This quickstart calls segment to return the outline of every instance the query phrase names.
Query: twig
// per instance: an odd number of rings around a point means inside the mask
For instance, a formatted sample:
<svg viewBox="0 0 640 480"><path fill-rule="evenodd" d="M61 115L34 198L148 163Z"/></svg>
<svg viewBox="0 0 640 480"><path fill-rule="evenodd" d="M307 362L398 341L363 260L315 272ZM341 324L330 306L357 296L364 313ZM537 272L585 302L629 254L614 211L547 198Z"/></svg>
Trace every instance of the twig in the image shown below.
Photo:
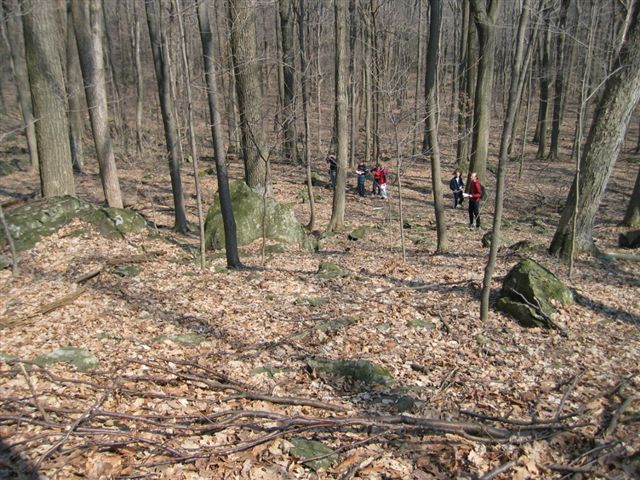
<svg viewBox="0 0 640 480"><path fill-rule="evenodd" d="M515 461L511 461L495 468L488 472L479 479L482 480L488 480L492 479L498 475L505 472L509 470L514 467L516 463Z"/></svg>
<svg viewBox="0 0 640 480"><path fill-rule="evenodd" d="M551 464L547 464L545 467L551 470L560 472L579 473L592 473L593 469L590 467L577 467L566 465Z"/></svg>
<svg viewBox="0 0 640 480"><path fill-rule="evenodd" d="M316 401L295 397L286 397L272 396L258 393L248 392L243 392L229 396L228 398L223 400L224 401L239 399L244 399L265 401L276 404L308 406L320 409L344 412L348 410L346 407L341 406L318 401Z"/></svg>
<svg viewBox="0 0 640 480"><path fill-rule="evenodd" d="M73 292L62 297L52 302L45 304L40 305L37 313L33 316L40 315L45 315L57 309L68 305L72 303L79 297L86 292L87 288L85 287L80 287Z"/></svg>
<svg viewBox="0 0 640 480"><path fill-rule="evenodd" d="M632 396L625 399L624 401L616 411L612 417L610 422L604 433L604 437L607 438L611 436L615 431L618 425L620 418L624 412L628 409L632 402L640 399L640 397L636 396Z"/></svg>
<svg viewBox="0 0 640 480"><path fill-rule="evenodd" d="M571 383L563 395L559 405L554 416L554 421L557 422L564 407L566 401L570 393L575 389L579 376L580 375L575 375Z"/></svg>
<svg viewBox="0 0 640 480"><path fill-rule="evenodd" d="M92 416L93 412L103 404L115 388L119 380L116 377L111 387L104 391L100 398L82 415L67 429L67 431L60 440L49 449L46 453L42 455L33 467L33 472L36 472L42 463L44 461L52 455L66 442L69 437L80 425L83 422Z"/></svg>
<svg viewBox="0 0 640 480"><path fill-rule="evenodd" d="M26 380L30 391L32 395L34 402L41 414L43 418L46 422L51 422L50 418L47 413L39 402L38 397L29 375L22 362L18 363L22 373Z"/></svg>

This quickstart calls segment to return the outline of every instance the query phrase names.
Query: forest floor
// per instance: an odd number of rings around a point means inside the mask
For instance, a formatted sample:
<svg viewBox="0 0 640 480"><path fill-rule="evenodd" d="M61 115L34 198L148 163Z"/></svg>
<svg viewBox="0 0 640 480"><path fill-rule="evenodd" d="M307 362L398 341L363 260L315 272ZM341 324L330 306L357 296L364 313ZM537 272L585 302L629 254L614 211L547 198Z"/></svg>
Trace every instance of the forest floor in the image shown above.
<svg viewBox="0 0 640 480"><path fill-rule="evenodd" d="M0 478L19 478L35 466L43 478L254 478L407 478L637 478L640 474L638 414L640 405L640 271L637 263L621 260L609 264L588 256L578 258L571 282L566 264L546 254L574 169L568 157L552 162L527 159L520 180L516 163L510 163L504 230L506 246L527 239L535 245L529 254L576 290L577 303L559 308L553 319L564 331L522 328L510 318L492 309L488 322L479 322L479 296L488 250L481 246L481 237L491 226L492 201L482 205L482 231L467 229L467 209L446 209L451 253L435 256L435 220L430 198L429 163L420 160L407 165L402 179L407 262L402 262L396 186L390 188L390 200L356 197L350 175L345 231L324 239L320 252L311 253L292 247L262 258L260 242L240 248L244 270L228 271L222 254L212 253L203 272L196 259L197 235L174 235L170 183L159 146L142 160L120 160L119 169L126 204L155 224L160 235L143 233L120 240L107 239L76 220L20 255L20 275L14 278L8 268L0 272L0 352L24 361L0 361ZM611 178L594 233L601 250L617 252L618 225L632 189L638 157L623 152ZM307 359L367 360L390 371L393 383L368 385L326 375L308 368ZM304 168L288 164L273 163L274 198L292 206L303 224L308 219L308 204L302 202ZM100 361L97 369L82 371L64 362L40 367L28 362L61 347L87 348ZM37 175L23 171L2 178L0 202L29 195L37 189ZM76 179L79 197L102 202L97 166L91 164ZM505 247L498 257L493 287L495 299L505 274L522 257ZM330 217L332 192L317 186L317 225L323 230ZM301 454L301 438L322 442L329 450L319 464L301 460L322 454ZM196 223L191 164L182 168L190 220ZM83 293L66 306L42 314L39 307L81 289ZM342 266L346 275L328 279L316 274L323 260ZM121 276L107 261L115 258L140 268L136 276ZM216 186L214 175L203 175L204 201L210 205ZM357 226L371 226L363 240L351 241L346 235ZM77 278L100 267L102 273L78 286ZM240 164L232 163L232 176L241 177ZM494 181L491 173L487 189L493 199ZM453 166L445 161L446 182ZM319 158L316 168L324 173L324 162ZM205 160L201 171L214 166Z"/></svg>

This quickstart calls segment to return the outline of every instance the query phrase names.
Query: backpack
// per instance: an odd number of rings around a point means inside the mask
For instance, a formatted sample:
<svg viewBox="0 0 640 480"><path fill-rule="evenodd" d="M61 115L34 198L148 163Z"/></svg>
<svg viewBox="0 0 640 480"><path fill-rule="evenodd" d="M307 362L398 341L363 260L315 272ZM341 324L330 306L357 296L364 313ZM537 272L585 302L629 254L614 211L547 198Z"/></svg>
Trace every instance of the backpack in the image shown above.
<svg viewBox="0 0 640 480"><path fill-rule="evenodd" d="M481 185L481 193L480 200L485 201L487 199L487 195L486 190L484 186L485 185Z"/></svg>

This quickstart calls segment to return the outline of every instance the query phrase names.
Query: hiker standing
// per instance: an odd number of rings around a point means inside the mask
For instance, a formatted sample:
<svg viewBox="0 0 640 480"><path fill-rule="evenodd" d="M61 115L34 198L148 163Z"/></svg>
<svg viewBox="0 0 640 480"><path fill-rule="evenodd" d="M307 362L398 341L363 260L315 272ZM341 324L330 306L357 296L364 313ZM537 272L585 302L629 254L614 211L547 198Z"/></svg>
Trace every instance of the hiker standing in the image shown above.
<svg viewBox="0 0 640 480"><path fill-rule="evenodd" d="M357 190L360 197L365 197L365 184L366 176L369 171L365 163L361 161L357 166L355 173L357 174Z"/></svg>
<svg viewBox="0 0 640 480"><path fill-rule="evenodd" d="M326 160L328 164L329 168L329 172L330 182L332 188L335 189L337 178L337 164L336 157L334 154L330 154L327 158Z"/></svg>
<svg viewBox="0 0 640 480"><path fill-rule="evenodd" d="M475 220L475 224L476 229L479 229L481 224L479 210L480 202L482 195L482 187L476 173L474 171L471 175L469 193L463 193L464 198L469 198L469 205L468 209L469 213L469 228L472 228Z"/></svg>
<svg viewBox="0 0 640 480"><path fill-rule="evenodd" d="M386 169L379 164L372 170L372 172L374 179L374 195L377 186L379 194L383 199L387 199L387 175L389 174L389 170Z"/></svg>
<svg viewBox="0 0 640 480"><path fill-rule="evenodd" d="M462 205L464 198L463 196L464 184L460 170L455 170L454 175L450 182L449 186L452 191L454 196L453 201L453 208L455 209L458 205Z"/></svg>

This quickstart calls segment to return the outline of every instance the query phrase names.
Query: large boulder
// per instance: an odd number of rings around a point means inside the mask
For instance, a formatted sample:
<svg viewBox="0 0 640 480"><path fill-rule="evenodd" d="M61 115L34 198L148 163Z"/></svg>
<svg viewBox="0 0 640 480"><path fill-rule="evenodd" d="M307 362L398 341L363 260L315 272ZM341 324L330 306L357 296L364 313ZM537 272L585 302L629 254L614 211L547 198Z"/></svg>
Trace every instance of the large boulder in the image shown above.
<svg viewBox="0 0 640 480"><path fill-rule="evenodd" d="M635 249L640 248L640 230L636 230L623 233L619 234L619 246L623 248L628 248Z"/></svg>
<svg viewBox="0 0 640 480"><path fill-rule="evenodd" d="M505 278L497 305L499 309L513 316L522 326L551 328L554 324L549 317L556 311L554 303L564 304L573 303L573 293L554 274L538 263L530 259L525 259L512 268Z"/></svg>
<svg viewBox="0 0 640 480"><path fill-rule="evenodd" d="M265 198L248 187L244 181L235 181L230 184L230 193L236 226L237 240L239 245L245 245L249 244L265 235L267 239L290 244L298 244L310 249L314 247L313 238L307 235L304 228L296 218L292 209L269 197ZM218 194L208 212L205 225L205 233L206 245L208 249L216 249L224 247L224 229L220 205L219 195Z"/></svg>
<svg viewBox="0 0 640 480"><path fill-rule="evenodd" d="M41 199L15 209L7 213L6 217L10 232L18 251L30 249L43 237L53 234L60 228L77 218L91 224L102 234L109 237L123 238L127 233L136 232L144 229L147 225L143 217L134 212L122 209L100 207L71 196L60 196ZM0 230L0 246L6 243L4 231Z"/></svg>

